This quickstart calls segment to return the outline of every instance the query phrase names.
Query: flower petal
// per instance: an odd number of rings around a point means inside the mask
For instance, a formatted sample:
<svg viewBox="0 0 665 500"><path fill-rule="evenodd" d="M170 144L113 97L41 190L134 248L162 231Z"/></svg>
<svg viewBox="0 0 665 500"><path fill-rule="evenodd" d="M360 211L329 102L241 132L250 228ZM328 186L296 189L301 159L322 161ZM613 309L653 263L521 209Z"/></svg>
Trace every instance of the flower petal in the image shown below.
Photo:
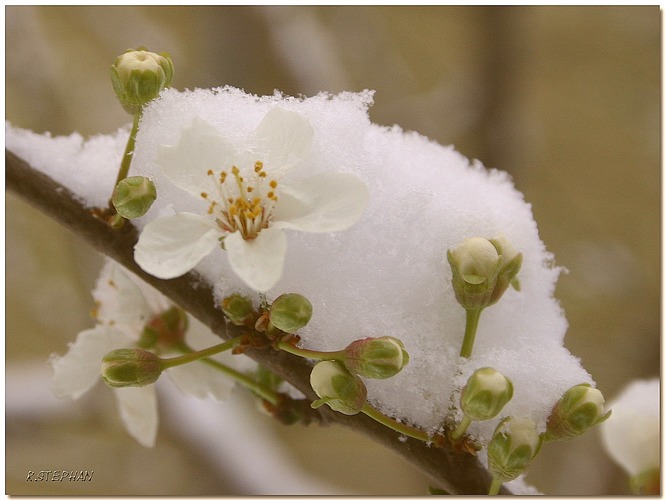
<svg viewBox="0 0 665 500"><path fill-rule="evenodd" d="M156 394L154 385L141 387L130 387L118 388L113 390L119 407L119 412L124 425L130 435L131 435L142 445L146 447L154 447L158 425L158 414Z"/></svg>
<svg viewBox="0 0 665 500"><path fill-rule="evenodd" d="M279 200L276 206L274 227L288 228L306 232L328 232L346 229L357 222L367 205L369 198L369 192L365 183L359 178L352 174L333 172L327 172L303 180L285 187L279 192Z"/></svg>
<svg viewBox="0 0 665 500"><path fill-rule="evenodd" d="M264 117L255 132L258 150L258 158L253 158L262 160L266 165L268 173L272 176L280 177L288 169L302 162L310 152L313 134L313 129L307 120L298 113L278 108L272 108Z"/></svg>
<svg viewBox="0 0 665 500"><path fill-rule="evenodd" d="M74 399L78 398L90 389L100 378L101 360L110 351L128 346L130 342L128 338L118 330L104 326L99 326L79 333L75 342L70 344L68 352L63 356L52 355L49 361L54 371L52 386L54 393L59 397L69 396Z"/></svg>
<svg viewBox="0 0 665 500"><path fill-rule="evenodd" d="M156 277L163 279L168 279L180 276L192 269L219 244L220 230L209 217L183 212L174 215L161 218L152 221L145 226L135 247L135 260L142 269Z"/></svg>
<svg viewBox="0 0 665 500"><path fill-rule="evenodd" d="M231 167L236 156L234 148L218 132L215 128L203 120L197 117L193 121L191 125L183 130L179 142L175 145L161 145L157 153L157 162L166 176L177 186L193 195L199 199L202 192L208 191L212 186L210 178L207 174L209 169L227 169Z"/></svg>
<svg viewBox="0 0 665 500"><path fill-rule="evenodd" d="M271 227L260 231L257 237L251 240L244 240L239 232L232 233L225 238L224 245L228 253L229 262L232 268L247 285L259 292L265 292L274 286L281 277L287 245L286 236L281 229Z"/></svg>

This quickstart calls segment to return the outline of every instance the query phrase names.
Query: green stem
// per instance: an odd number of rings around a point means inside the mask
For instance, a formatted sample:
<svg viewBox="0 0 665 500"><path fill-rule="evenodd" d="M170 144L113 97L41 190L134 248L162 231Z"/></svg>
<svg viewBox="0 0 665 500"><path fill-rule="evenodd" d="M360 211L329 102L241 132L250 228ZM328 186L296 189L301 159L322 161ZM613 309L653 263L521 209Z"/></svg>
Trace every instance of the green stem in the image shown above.
<svg viewBox="0 0 665 500"><path fill-rule="evenodd" d="M366 403L361 411L363 413L376 421L389 428L394 430L399 433L424 442L431 442L431 437L426 432L398 422L383 414L368 404Z"/></svg>
<svg viewBox="0 0 665 500"><path fill-rule="evenodd" d="M466 309L466 325L464 339L460 354L460 356L467 358L471 356L472 351L475 340L479 319L482 309Z"/></svg>
<svg viewBox="0 0 665 500"><path fill-rule="evenodd" d="M256 395L274 405L279 404L279 394L263 385L251 377L217 361L208 357L233 348L241 342L242 335L221 344L199 351L195 351L184 343L177 347L180 351L186 353L181 356L172 358L162 359L162 368L165 369L191 362L199 360L230 377Z"/></svg>
<svg viewBox="0 0 665 500"><path fill-rule="evenodd" d="M300 357L318 360L336 360L341 361L343 358L344 350L325 352L300 348L297 347L287 342L279 341L276 346L280 349Z"/></svg>
<svg viewBox="0 0 665 500"><path fill-rule="evenodd" d="M187 353L181 356L171 358L161 359L162 369L166 369L206 358L213 355L229 350L237 346L242 341L242 336L239 336L225 342L199 351L194 351L184 344L178 347Z"/></svg>
<svg viewBox="0 0 665 500"><path fill-rule="evenodd" d="M121 181L127 177L128 175L133 155L139 123L141 116L140 112L134 115L132 128L130 134L121 163L117 178L114 187Z"/></svg>
<svg viewBox="0 0 665 500"><path fill-rule="evenodd" d="M450 437L454 440L457 440L462 437L462 436L466 431L472 421L467 415L464 415L460 423L452 433Z"/></svg>
<svg viewBox="0 0 665 500"><path fill-rule="evenodd" d="M212 359L206 358L201 361L227 375L262 399L266 400L273 405L277 405L279 402L279 397L278 393L262 385L251 377Z"/></svg>
<svg viewBox="0 0 665 500"><path fill-rule="evenodd" d="M488 494L489 495L496 495L498 494L503 483L499 478L493 477Z"/></svg>

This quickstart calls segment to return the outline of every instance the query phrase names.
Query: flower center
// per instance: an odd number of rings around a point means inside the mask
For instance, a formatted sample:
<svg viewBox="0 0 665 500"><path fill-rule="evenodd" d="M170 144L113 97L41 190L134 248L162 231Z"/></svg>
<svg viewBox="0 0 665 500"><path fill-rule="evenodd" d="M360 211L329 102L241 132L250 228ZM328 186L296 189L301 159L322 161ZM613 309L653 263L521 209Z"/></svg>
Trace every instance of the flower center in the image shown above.
<svg viewBox="0 0 665 500"><path fill-rule="evenodd" d="M208 171L217 192L217 199L211 201L207 212L214 216L219 227L224 231L229 233L239 231L244 239L247 240L255 238L262 229L268 227L278 198L275 193L277 186L277 181L268 179L262 161L255 161L252 177L248 180L240 175L240 171L236 166L232 167L230 174L226 171L221 171L217 176L212 170ZM208 193L204 192L200 195L207 200L211 197Z"/></svg>

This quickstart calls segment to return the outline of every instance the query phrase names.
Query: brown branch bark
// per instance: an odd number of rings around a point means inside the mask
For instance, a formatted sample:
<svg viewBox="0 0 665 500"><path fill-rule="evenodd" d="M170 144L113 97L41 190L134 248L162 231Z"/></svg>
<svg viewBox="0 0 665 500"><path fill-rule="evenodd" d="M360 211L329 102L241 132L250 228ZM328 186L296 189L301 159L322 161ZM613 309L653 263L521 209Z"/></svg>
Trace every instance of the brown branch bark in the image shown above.
<svg viewBox="0 0 665 500"><path fill-rule="evenodd" d="M92 215L91 211L85 208L68 189L35 169L10 151L6 150L6 187L80 237L99 251L115 260L150 284L201 321L223 339L230 339L243 331L227 324L221 311L214 302L212 288L192 272L172 280L160 280L142 271L133 260L133 250L138 234L135 227L128 223L121 231L114 230ZM401 455L409 462L428 475L437 486L452 494L487 494L491 480L489 473L476 458L470 455L428 446L424 443L410 438L403 442L399 440L396 433L362 414L347 416L330 410L326 405L317 411L321 424L338 423L365 434ZM311 400L317 399L309 384L310 365L303 359L284 352L269 350L251 350L246 353L252 358L290 383L301 391ZM503 486L501 493L510 494L509 490Z"/></svg>

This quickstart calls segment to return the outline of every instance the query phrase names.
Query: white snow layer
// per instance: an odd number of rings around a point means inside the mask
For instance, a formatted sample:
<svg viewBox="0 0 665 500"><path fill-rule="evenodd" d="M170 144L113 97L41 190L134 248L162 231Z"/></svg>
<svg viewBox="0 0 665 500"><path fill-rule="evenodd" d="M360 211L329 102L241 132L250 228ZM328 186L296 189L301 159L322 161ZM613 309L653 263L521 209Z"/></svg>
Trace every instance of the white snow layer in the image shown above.
<svg viewBox="0 0 665 500"><path fill-rule="evenodd" d="M146 175L155 181L159 198L147 214L133 223L141 227L154 218L180 211L205 212L208 205L168 182L155 162L158 146L177 144L182 130L198 117L213 125L226 140L237 142L253 132L267 111L276 106L295 111L308 119L314 130L313 147L304 167L288 173L282 183L327 171L353 172L369 186L370 202L360 221L349 230L325 234L289 233L284 276L268 294L269 300L284 292L297 292L309 298L315 312L309 325L299 332L303 348L338 351L356 338L390 335L401 339L410 355L410 364L392 380L367 380L370 402L386 413L432 431L439 427L473 369L491 365L514 381L514 398L494 420L472 424L469 432L486 442L501 417L516 415L534 418L542 431L551 408L568 387L593 380L562 344L568 323L552 292L560 272L541 240L530 208L507 174L472 163L450 146L442 146L413 132L371 124L368 114L373 92L320 95L305 99L275 95L261 98L227 87L180 92L171 89L147 107L142 118L130 175ZM6 146L41 171L73 190L90 206L106 206L130 129L124 128L111 136L98 136L85 140L77 133L65 138L38 135L6 125ZM446 251L470 236L491 238L502 234L525 256L520 274L521 292L509 289L498 303L482 312L473 355L468 361L459 359L466 314L454 297ZM214 283L218 299L237 291L255 296L231 270L221 247L195 267L204 280ZM212 157L210 167L218 171L231 165L217 165Z"/></svg>

